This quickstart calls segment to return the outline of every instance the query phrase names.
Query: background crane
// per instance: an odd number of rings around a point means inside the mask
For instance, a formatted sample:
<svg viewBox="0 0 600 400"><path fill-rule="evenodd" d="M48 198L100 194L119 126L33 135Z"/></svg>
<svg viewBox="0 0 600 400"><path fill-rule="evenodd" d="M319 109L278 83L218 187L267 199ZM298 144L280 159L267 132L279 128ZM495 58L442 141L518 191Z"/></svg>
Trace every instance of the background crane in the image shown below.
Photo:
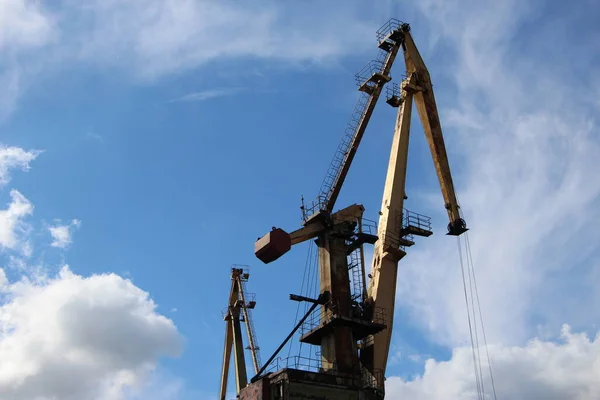
<svg viewBox="0 0 600 400"><path fill-rule="evenodd" d="M253 364L256 374L261 366L260 356L254 327L252 319L251 311L256 305L253 294L247 293L245 285L249 277L249 272L241 266L233 266L231 269L231 287L229 297L228 306L224 313L224 319L226 323L225 344L219 395L219 400L225 400L227 390L229 371L232 349L234 352L234 359L237 393L247 386L247 375L241 326L241 322L245 322L247 336L249 344L246 349L250 350Z"/></svg>

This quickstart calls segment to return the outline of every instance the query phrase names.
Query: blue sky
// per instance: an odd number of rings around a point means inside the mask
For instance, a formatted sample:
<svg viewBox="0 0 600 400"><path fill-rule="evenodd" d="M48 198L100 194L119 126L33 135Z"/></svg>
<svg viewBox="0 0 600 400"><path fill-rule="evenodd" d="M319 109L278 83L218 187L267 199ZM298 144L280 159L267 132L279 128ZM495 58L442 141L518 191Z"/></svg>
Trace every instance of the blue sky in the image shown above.
<svg viewBox="0 0 600 400"><path fill-rule="evenodd" d="M600 274L596 227L599 216L600 182L597 177L599 95L597 6L591 0L572 7L559 2L422 2L416 7L400 1L384 1L376 8L357 2L310 2L310 8L265 1L251 6L231 2L168 0L35 2L4 0L0 26L0 183L0 248L3 261L0 358L12 360L8 369L0 369L0 392L8 399L84 397L98 399L138 398L128 388L139 385L142 395L158 399L216 398L221 364L224 327L220 312L226 305L231 264L248 264L252 275L247 289L258 294L254 318L264 361L294 325L296 304L287 300L289 293L299 293L308 246L303 244L273 264L263 265L253 255L253 241L275 225L291 231L300 225L300 196L315 196L358 96L353 75L377 54L375 30L392 16L410 22L417 45L431 72L457 189L470 231L491 352L503 398L594 398L600 388L592 377L600 357L597 322L600 292L591 284ZM401 264L388 386L389 395L423 399L470 399L474 385L456 244L445 235L445 211L430 156L417 117L412 129L406 208L433 216L435 236L420 240ZM337 204L364 203L367 218L377 219L396 111L380 101ZM66 390L58 383L70 367L81 372L82 386ZM61 376L49 372L60 354L71 354ZM399 59L391 74L398 83L405 67ZM567 375L562 385L551 385L554 374ZM38 354L31 349L43 341L46 350ZM51 320L55 336L42 331ZM51 376L56 386L42 386Z"/></svg>

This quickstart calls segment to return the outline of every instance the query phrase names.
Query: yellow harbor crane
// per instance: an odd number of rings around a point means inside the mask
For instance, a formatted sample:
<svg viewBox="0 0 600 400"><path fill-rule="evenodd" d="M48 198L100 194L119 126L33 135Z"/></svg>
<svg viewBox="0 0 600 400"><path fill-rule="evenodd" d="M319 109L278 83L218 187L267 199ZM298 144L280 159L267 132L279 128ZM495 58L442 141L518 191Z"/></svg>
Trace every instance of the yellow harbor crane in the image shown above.
<svg viewBox="0 0 600 400"><path fill-rule="evenodd" d="M429 73L413 41L409 25L392 18L377 33L380 55L357 75L360 96L351 121L333 159L316 201L308 206L302 205L304 226L290 233L276 227L255 242L255 256L265 263L273 262L290 250L292 245L315 239L318 249L319 279L319 294L317 298L290 294L291 300L312 303L310 308L270 358L247 384L245 371L238 373L238 395L240 400L295 399L335 399L378 400L384 398L384 381L392 331L398 262L406 253L406 248L414 245L413 236L431 236L430 218L404 209L405 189L411 110L415 102L431 152L449 218L448 234L458 236L468 230L459 212ZM390 70L401 48L406 66L406 77L401 84L388 87L387 103L398 108L398 113L378 224L376 230L363 217L364 207L358 203L334 212L336 201L364 133L383 88L391 79ZM288 365L272 372L266 372L278 353L299 328L303 328L300 342L320 347L319 367L303 369L296 365ZM366 243L375 245L368 289L366 283L363 248ZM239 369L245 368L242 356L235 355ZM225 361L229 359L226 340ZM235 334L236 330L234 322L231 331ZM229 371L224 366L223 376ZM224 399L223 385L220 398Z"/></svg>

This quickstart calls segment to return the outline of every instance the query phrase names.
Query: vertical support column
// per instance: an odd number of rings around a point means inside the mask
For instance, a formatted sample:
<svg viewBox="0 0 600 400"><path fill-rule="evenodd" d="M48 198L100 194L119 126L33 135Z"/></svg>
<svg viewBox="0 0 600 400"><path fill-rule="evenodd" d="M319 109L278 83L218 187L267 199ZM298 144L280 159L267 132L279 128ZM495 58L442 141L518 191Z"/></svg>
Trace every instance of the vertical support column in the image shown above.
<svg viewBox="0 0 600 400"><path fill-rule="evenodd" d="M331 302L327 306L333 307L333 313L345 316L350 315L351 303L351 294L347 260L345 239L341 237L333 237L330 231L318 237L321 286L321 293L328 290L331 294ZM331 369L335 368L337 372L352 374L357 372L359 366L356 345L351 328L342 326L333 327L332 332L324 337L321 343L322 365L323 369Z"/></svg>
<svg viewBox="0 0 600 400"><path fill-rule="evenodd" d="M252 321L251 320L250 314L248 311L243 288L243 284L240 277L238 277L238 280L240 299L242 303L242 312L244 316L246 328L247 335L251 352L251 355L256 374L259 371L260 367L258 360L257 352L258 350L256 346L255 341L254 334L251 328Z"/></svg>
<svg viewBox="0 0 600 400"><path fill-rule="evenodd" d="M233 327L231 322L231 318L228 314L226 321L225 343L224 348L224 353L222 369L221 378L220 390L219 395L219 400L226 400L229 369L231 357L231 353L233 342Z"/></svg>
<svg viewBox="0 0 600 400"><path fill-rule="evenodd" d="M332 275L330 258L329 237L329 232L327 231L320 235L316 240L318 248L320 284L320 293L323 293L327 291L333 295L332 290ZM329 370L334 368L335 364L335 338L330 335L324 337L321 342L321 362L323 370ZM321 306L321 322L324 322L327 314L326 305Z"/></svg>
<svg viewBox="0 0 600 400"><path fill-rule="evenodd" d="M405 186L412 105L412 91L407 87L411 82L403 82L402 104L399 108L386 178L378 228L379 239L375 246L374 257L371 272L372 279L369 284L369 298L376 306L385 309L385 330L365 340L365 347L361 352L361 360L367 369L372 372L376 370L385 371L387 362L393 326L393 322L399 254L393 250L398 248L399 243L394 243L394 239L399 238L402 227L394 217L403 212L403 204L405 193Z"/></svg>
<svg viewBox="0 0 600 400"><path fill-rule="evenodd" d="M395 130L391 148L382 201L378 226L378 235L380 239L375 246L384 246L397 245L397 243L390 243L390 238L399 238L402 227L402 223L398 224L394 216L403 214L403 205L405 193L406 172L407 168L409 140L410 134L410 124L412 111L413 97L410 92L403 90L402 97L402 103L398 111ZM409 84L405 80L404 84Z"/></svg>
<svg viewBox="0 0 600 400"><path fill-rule="evenodd" d="M235 350L234 354L235 358L237 389L238 394L243 388L247 386L247 382L246 367L240 322L239 304L232 308L231 314L233 329L233 343Z"/></svg>

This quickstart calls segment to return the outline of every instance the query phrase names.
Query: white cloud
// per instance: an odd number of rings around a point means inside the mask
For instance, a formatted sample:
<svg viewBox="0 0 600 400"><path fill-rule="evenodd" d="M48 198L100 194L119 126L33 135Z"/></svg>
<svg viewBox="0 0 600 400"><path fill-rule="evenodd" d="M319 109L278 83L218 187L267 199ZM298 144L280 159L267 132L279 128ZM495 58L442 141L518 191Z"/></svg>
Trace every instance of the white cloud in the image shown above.
<svg viewBox="0 0 600 400"><path fill-rule="evenodd" d="M72 273L66 265L54 278L48 275L48 267L42 262L38 265L30 265L26 259L13 252L6 254L5 266L11 275L21 277L16 281L10 280L4 269L0 268L0 378L0 398L8 400L76 400L80 399L103 400L118 400L144 398L161 399L174 398L182 384L178 379L167 379L154 371L160 356L176 356L181 350L181 339L173 322L155 311L156 307L147 293L133 285L130 281L113 274L94 275L86 278ZM0 211L0 248L13 251L17 250L27 257L31 252L30 234L33 228L23 219L33 213L33 206L18 190L10 190L11 200L7 208ZM10 179L10 170L19 167L26 170L38 153L12 147L1 147L0 152L0 184L6 184ZM64 248L71 244L73 230L81 226L81 222L75 218L68 224L57 224L48 228L53 239L52 246Z"/></svg>
<svg viewBox="0 0 600 400"><path fill-rule="evenodd" d="M112 64L124 61L132 63L143 76L152 77L196 67L217 59L228 59L244 57L256 57L265 59L318 62L352 52L357 44L368 43L374 34L373 27L358 20L359 13L356 7L321 7L321 12L316 15L291 4L282 7L278 2L264 1L261 6L227 2L180 0L137 0L126 2L101 0L93 2L76 16L90 22L86 27L87 31L78 32L86 45L81 47L80 57ZM350 20L354 21L352 30L341 36L338 29Z"/></svg>
<svg viewBox="0 0 600 400"><path fill-rule="evenodd" d="M450 72L456 84L456 93L441 80L437 80L439 107L459 195L468 225L488 338L494 343L521 344L542 329L554 330L566 322L578 329L585 329L600 316L597 289L589 283L598 273L597 221L600 217L600 181L597 177L600 143L598 139L597 112L591 103L588 88L578 82L570 82L562 72L569 69L569 46L559 37L553 44L566 52L548 59L550 53L537 54L523 53L522 49L543 46L546 39L536 31L515 39L509 33L516 31L528 14L522 2L481 3L470 1L438 2L421 2L424 13L441 34L440 38L456 58L447 71L431 64L433 79ZM445 213L439 189L424 194L439 225L433 237L421 240L400 263L397 302L438 343L451 346L463 345L469 338L456 242L444 234ZM517 41L522 45L519 52L515 49ZM575 89L581 96L569 95ZM561 23L547 21L553 26ZM584 73L580 82L587 80Z"/></svg>
<svg viewBox="0 0 600 400"><path fill-rule="evenodd" d="M30 162L34 160L41 152L37 150L26 151L23 149L18 147L6 146L0 145L0 187L4 186L10 182L11 178L10 174L11 170L19 168L26 171L30 168Z"/></svg>
<svg viewBox="0 0 600 400"><path fill-rule="evenodd" d="M76 400L80 399L115 400L121 399L132 389L143 388L161 356L176 356L181 349L181 341L173 322L155 311L155 305L146 293L127 280L113 274L94 275L86 278L73 273L65 266L56 277L48 277L41 283L33 283L24 278L17 282L6 284L1 288L3 301L0 310L0 397L7 400L46 399Z"/></svg>
<svg viewBox="0 0 600 400"><path fill-rule="evenodd" d="M26 0L3 0L2 5L2 11L0 15L0 84L3 89L0 99L0 120L6 118L16 107L16 103L24 88L28 83L28 78L35 74L41 62L32 62L31 56L39 59L40 50L51 43L55 39L56 29L52 16L37 2Z"/></svg>
<svg viewBox="0 0 600 400"><path fill-rule="evenodd" d="M0 290L2 290L8 282L4 269L0 268Z"/></svg>
<svg viewBox="0 0 600 400"><path fill-rule="evenodd" d="M243 88L237 88L218 88L205 90L203 91L190 93L180 97L171 100L168 102L194 102L203 101L211 99L220 97L231 96L243 90Z"/></svg>
<svg viewBox="0 0 600 400"><path fill-rule="evenodd" d="M600 374L600 336L591 339L582 333L571 333L569 327L564 326L560 342L535 339L520 347L490 346L497 399L526 400L533 399L556 400L570 399L575 400L592 400L600 397L600 382L597 378ZM388 378L386 385L386 397L402 399L407 398L417 400L464 400L476 398L476 386L474 377L473 362L470 346L455 348L450 361L438 362L432 359L427 360L423 374L408 381L395 377ZM491 382L488 375L484 374L484 389L488 399L493 399ZM484 372L487 372L487 364L484 364Z"/></svg>
<svg viewBox="0 0 600 400"><path fill-rule="evenodd" d="M28 224L24 222L24 218L32 214L33 210L33 206L18 190L11 190L10 195L12 199L7 209L0 210L0 248L14 250L20 250L25 253L29 253L30 246L27 239L30 228Z"/></svg>
<svg viewBox="0 0 600 400"><path fill-rule="evenodd" d="M104 142L104 141L103 137L99 134L98 134L93 131L89 131L85 133L85 135L86 137L92 140L100 142L102 145Z"/></svg>
<svg viewBox="0 0 600 400"><path fill-rule="evenodd" d="M205 397L192 394L188 394L186 388L185 383L179 378L171 375L162 370L155 370L148 378L145 384L127 391L125 398L128 400L176 400L192 398L199 399L211 399L216 396Z"/></svg>
<svg viewBox="0 0 600 400"><path fill-rule="evenodd" d="M22 0L9 0L0 21L0 82L5 89L0 97L0 118L7 117L16 107L17 101L27 87L43 73L56 72L68 64L75 68L116 68L126 72L132 79L147 82L168 75L204 66L212 62L236 59L267 60L298 64L335 64L338 58L367 48L374 40L374 28L384 20L365 21L365 8L358 2L342 8L335 6L320 6L320 13L307 12L302 6L265 0L260 5L226 1L222 2L185 0L134 0L125 2L114 0L94 0L81 5L79 1L65 0L49 11L37 2Z"/></svg>
<svg viewBox="0 0 600 400"><path fill-rule="evenodd" d="M2 12L0 15L0 51L8 53L42 46L51 39L53 31L53 22L49 15L44 11L39 3L26 0L3 0L2 5Z"/></svg>
<svg viewBox="0 0 600 400"><path fill-rule="evenodd" d="M63 249L69 246L72 242L72 238L73 230L81 226L81 220L73 219L70 224L64 225L58 225L47 227L50 233L53 240L51 244L52 247L62 248Z"/></svg>
<svg viewBox="0 0 600 400"><path fill-rule="evenodd" d="M409 360L417 363L422 361L423 357L422 355L416 354L410 354L408 357Z"/></svg>

